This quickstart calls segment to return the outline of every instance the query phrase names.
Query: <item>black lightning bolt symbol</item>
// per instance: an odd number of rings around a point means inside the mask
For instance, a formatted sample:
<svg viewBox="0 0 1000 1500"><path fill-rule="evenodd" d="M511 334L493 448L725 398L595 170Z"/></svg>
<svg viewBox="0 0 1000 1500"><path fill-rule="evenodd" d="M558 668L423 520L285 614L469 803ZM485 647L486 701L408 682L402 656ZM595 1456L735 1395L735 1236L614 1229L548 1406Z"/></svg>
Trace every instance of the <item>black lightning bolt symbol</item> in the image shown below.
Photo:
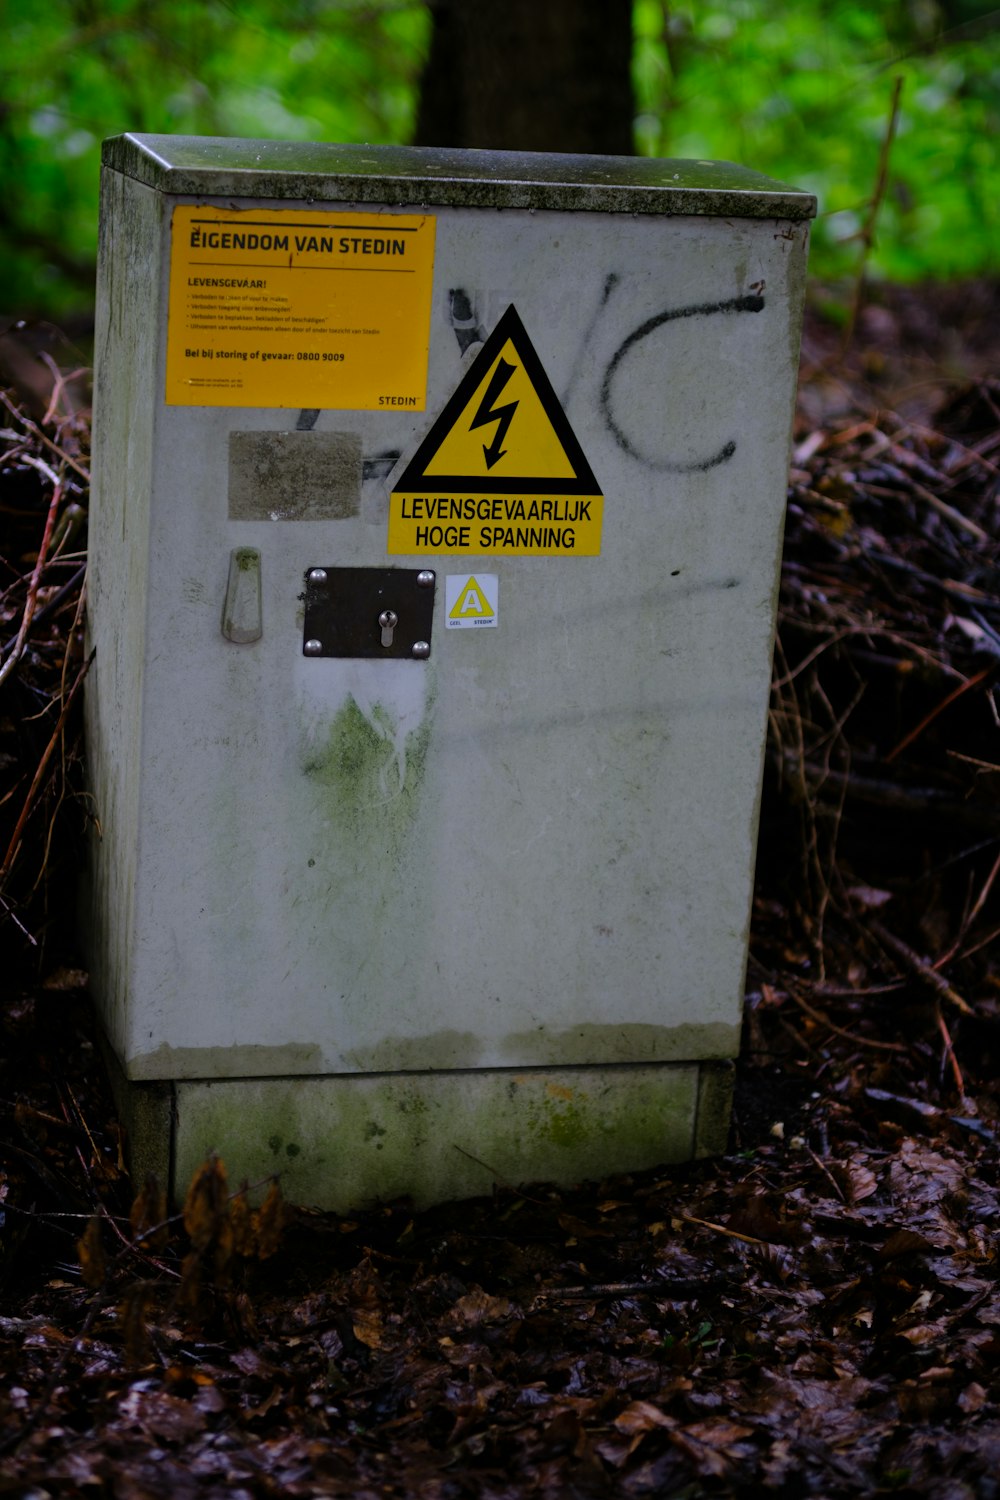
<svg viewBox="0 0 1000 1500"><path fill-rule="evenodd" d="M500 358L494 370L488 386L469 428L470 431L494 421L499 423L490 446L483 445L484 458L488 469L492 468L507 451L501 447L519 402L515 400L507 405L499 407L494 406L517 367Z"/></svg>

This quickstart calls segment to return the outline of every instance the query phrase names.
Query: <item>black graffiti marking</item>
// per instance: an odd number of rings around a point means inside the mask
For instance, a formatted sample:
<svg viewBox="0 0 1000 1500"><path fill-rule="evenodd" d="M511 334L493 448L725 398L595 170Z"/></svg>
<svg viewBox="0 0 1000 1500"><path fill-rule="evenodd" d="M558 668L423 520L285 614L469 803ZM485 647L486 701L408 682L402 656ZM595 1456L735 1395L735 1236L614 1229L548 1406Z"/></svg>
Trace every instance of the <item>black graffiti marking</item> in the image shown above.
<svg viewBox="0 0 1000 1500"><path fill-rule="evenodd" d="M732 439L708 459L687 463L651 460L637 450L615 420L611 407L611 389L618 367L633 347L664 324L684 318L743 312L761 312L765 306L764 297L755 295L667 310L649 319L628 335L618 348L606 368L599 401L605 421L620 448L631 457L648 466L670 473L684 473L705 472L729 460L736 451L736 442Z"/></svg>
<svg viewBox="0 0 1000 1500"><path fill-rule="evenodd" d="M389 450L362 461L362 482L373 480L385 480L399 461L402 455L400 451Z"/></svg>
<svg viewBox="0 0 1000 1500"><path fill-rule="evenodd" d="M478 321L474 308L472 297L462 288L449 289L449 317L462 354L473 344L485 341L486 336Z"/></svg>
<svg viewBox="0 0 1000 1500"><path fill-rule="evenodd" d="M315 426L321 409L302 409L296 423L296 431L309 431L313 430Z"/></svg>

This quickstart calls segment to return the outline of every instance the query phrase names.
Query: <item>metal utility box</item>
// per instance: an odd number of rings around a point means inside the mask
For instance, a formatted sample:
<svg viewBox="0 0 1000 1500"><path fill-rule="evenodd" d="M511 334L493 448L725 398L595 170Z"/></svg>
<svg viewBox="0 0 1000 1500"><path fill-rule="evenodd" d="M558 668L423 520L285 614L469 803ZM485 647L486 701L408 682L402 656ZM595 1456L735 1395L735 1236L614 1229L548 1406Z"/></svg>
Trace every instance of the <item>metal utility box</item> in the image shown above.
<svg viewBox="0 0 1000 1500"><path fill-rule="evenodd" d="M812 197L733 165L124 135L104 145L95 415L88 730L94 821L86 920L98 1008L127 1086L136 1150L180 1191L207 1151L219 1150L234 1178L280 1173L291 1198L337 1208L411 1192L418 1203L490 1190L493 1181L568 1180L688 1158L724 1147L740 1018L788 450Z"/></svg>

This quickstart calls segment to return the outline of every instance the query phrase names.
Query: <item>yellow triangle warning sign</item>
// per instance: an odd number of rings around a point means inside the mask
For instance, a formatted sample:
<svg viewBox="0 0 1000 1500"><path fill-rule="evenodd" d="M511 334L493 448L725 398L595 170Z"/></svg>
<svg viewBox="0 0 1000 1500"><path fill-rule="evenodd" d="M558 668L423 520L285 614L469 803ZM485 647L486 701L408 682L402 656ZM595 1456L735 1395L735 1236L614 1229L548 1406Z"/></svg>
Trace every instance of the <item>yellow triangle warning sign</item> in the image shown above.
<svg viewBox="0 0 1000 1500"><path fill-rule="evenodd" d="M600 550L603 498L598 483L513 304L506 310L409 462L391 494L388 552L532 555L596 555Z"/></svg>
<svg viewBox="0 0 1000 1500"><path fill-rule="evenodd" d="M491 618L494 612L482 588L474 576L470 575L461 586L454 604L447 615L450 620L466 620L472 618Z"/></svg>

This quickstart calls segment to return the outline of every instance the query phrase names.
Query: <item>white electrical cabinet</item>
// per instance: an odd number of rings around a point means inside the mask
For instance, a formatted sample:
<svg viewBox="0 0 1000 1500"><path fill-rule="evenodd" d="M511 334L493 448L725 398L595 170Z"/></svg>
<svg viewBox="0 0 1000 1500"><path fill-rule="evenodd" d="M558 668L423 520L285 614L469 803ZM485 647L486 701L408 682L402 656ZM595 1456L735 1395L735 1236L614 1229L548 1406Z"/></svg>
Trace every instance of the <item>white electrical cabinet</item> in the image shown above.
<svg viewBox="0 0 1000 1500"><path fill-rule="evenodd" d="M217 1149L234 1177L280 1173L288 1197L336 1209L410 1193L418 1203L490 1190L494 1181L571 1180L687 1158L723 1148L740 1023L775 605L811 197L734 165L127 135L104 145L97 340L87 725L94 819L84 915L96 1000L125 1085L136 1153L181 1191L205 1153Z"/></svg>

